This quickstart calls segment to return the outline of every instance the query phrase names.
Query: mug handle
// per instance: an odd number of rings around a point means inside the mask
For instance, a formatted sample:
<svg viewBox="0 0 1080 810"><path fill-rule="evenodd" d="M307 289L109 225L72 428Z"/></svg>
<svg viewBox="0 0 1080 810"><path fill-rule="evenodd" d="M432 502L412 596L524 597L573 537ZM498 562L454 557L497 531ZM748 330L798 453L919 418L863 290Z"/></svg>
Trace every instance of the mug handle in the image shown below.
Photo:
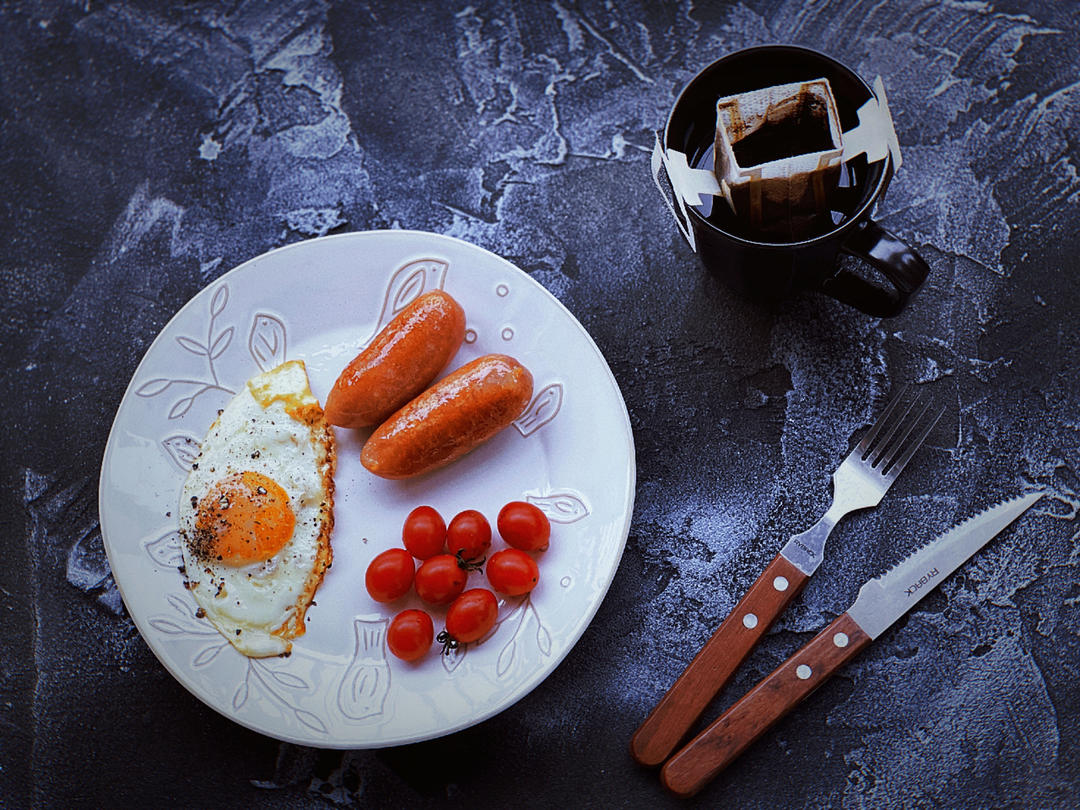
<svg viewBox="0 0 1080 810"><path fill-rule="evenodd" d="M864 260L883 275L889 283L889 287L875 284L843 268L823 283L822 292L867 314L877 317L889 317L901 313L910 298L926 279L930 269L926 261L904 242L872 220L868 219L857 225L841 246L844 253Z"/></svg>

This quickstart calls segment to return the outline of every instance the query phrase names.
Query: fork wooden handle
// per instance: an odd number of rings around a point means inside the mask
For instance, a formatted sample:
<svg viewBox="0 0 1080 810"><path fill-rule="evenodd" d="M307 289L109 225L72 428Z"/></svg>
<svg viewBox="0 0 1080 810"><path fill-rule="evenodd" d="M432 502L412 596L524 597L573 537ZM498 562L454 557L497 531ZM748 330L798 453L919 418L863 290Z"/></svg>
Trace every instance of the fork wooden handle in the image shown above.
<svg viewBox="0 0 1080 810"><path fill-rule="evenodd" d="M870 643L871 637L845 612L824 630L788 659L670 759L661 770L661 779L665 786L680 796L690 796L697 792L786 714L815 690L837 670Z"/></svg>
<svg viewBox="0 0 1080 810"><path fill-rule="evenodd" d="M738 666L747 656L776 619L807 582L808 577L779 553L769 565L633 735L630 746L632 755L640 764L652 766L661 764L678 745L712 699L726 684Z"/></svg>

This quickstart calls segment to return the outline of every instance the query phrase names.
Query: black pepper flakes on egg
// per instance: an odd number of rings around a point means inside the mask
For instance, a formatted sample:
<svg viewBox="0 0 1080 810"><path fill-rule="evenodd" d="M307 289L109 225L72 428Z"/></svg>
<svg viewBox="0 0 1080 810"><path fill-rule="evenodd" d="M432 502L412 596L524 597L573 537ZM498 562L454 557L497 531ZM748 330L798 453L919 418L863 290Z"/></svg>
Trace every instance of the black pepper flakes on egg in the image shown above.
<svg viewBox="0 0 1080 810"><path fill-rule="evenodd" d="M217 536L212 530L206 527L197 527L190 537L185 537L185 541L190 552L194 558L204 562L211 560L216 556L219 561L223 558L216 554L218 541ZM206 569L208 574L213 573L208 569Z"/></svg>

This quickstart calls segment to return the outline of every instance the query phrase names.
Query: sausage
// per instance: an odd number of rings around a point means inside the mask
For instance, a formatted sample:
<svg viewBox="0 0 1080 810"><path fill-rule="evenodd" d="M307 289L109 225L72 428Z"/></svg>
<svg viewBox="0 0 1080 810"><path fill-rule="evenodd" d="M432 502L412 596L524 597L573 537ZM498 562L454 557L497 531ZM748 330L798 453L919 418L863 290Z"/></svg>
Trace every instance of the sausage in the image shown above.
<svg viewBox="0 0 1080 810"><path fill-rule="evenodd" d="M362 428L377 425L423 390L444 369L463 342L465 330L465 314L460 305L448 294L441 290L434 290L418 297L389 322L374 339L341 373L327 397L324 409L325 417L330 424L346 428Z"/></svg>
<svg viewBox="0 0 1080 810"><path fill-rule="evenodd" d="M465 454L506 427L525 410L532 398L533 380L531 373L514 358L499 354L489 354L473 360L450 374L394 414L374 431L361 450L361 462L369 471L383 478L395 479L415 476L443 466Z"/></svg>

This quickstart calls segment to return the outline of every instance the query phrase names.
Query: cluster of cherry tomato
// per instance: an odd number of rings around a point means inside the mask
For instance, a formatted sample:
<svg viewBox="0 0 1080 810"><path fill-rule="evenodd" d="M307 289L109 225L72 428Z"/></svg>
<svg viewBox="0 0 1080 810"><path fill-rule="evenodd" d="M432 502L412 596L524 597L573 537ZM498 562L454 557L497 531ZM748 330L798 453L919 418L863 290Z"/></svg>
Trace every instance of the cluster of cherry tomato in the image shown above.
<svg viewBox="0 0 1080 810"><path fill-rule="evenodd" d="M544 551L548 546L551 528L547 516L533 504L514 500L500 510L496 523L499 534L509 547L486 557L492 542L492 528L483 514L475 510L462 511L446 524L440 514L431 506L419 506L407 515L402 532L403 548L392 548L377 555L368 566L364 582L371 597L382 604L398 600L414 588L422 601L435 606L448 605L445 630L437 638L448 648L481 639L493 627L497 617L497 601L493 591L510 597L529 593L538 583L539 567L529 552ZM392 653L405 661L417 660L427 653L435 639L432 619L424 609L406 609L395 616L387 631L387 643ZM464 590L469 572L483 567L490 587Z"/></svg>

